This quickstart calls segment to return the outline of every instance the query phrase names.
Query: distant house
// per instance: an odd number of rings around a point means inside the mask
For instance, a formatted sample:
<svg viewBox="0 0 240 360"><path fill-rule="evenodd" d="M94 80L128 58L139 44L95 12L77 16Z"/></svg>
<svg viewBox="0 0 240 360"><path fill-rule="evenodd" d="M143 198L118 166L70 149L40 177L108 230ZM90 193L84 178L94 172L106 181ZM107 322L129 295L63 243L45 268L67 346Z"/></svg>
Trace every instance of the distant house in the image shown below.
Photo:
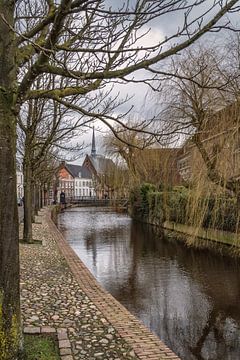
<svg viewBox="0 0 240 360"><path fill-rule="evenodd" d="M92 144L91 155L86 155L83 163L83 167L87 169L91 173L97 198L101 199L104 198L110 198L110 199L114 197L114 189L112 179L112 175L114 171L115 167L114 162L110 159L96 153L96 149L95 138L94 128L93 127Z"/></svg>
<svg viewBox="0 0 240 360"><path fill-rule="evenodd" d="M214 113L206 119L205 123L199 135L200 141L210 160L216 164L216 169L223 179L240 178L240 104L238 101ZM189 138L184 145L179 153L178 160L178 169L183 180L192 182L207 179L207 169L202 157L197 147L194 143L193 138Z"/></svg>
<svg viewBox="0 0 240 360"><path fill-rule="evenodd" d="M93 182L91 174L87 168L83 166L76 165L70 164L66 164L66 167L70 172L73 176L74 180L74 196L77 197L94 197L96 196Z"/></svg>
<svg viewBox="0 0 240 360"><path fill-rule="evenodd" d="M59 182L58 186L59 192L64 192L66 198L72 198L74 195L74 177L70 170L68 168L66 163L64 162L62 162L59 169L58 174Z"/></svg>
<svg viewBox="0 0 240 360"><path fill-rule="evenodd" d="M91 175L87 168L77 165L62 162L59 169L58 174L59 181L58 184L58 193L64 192L66 198L88 197L92 197L96 196Z"/></svg>

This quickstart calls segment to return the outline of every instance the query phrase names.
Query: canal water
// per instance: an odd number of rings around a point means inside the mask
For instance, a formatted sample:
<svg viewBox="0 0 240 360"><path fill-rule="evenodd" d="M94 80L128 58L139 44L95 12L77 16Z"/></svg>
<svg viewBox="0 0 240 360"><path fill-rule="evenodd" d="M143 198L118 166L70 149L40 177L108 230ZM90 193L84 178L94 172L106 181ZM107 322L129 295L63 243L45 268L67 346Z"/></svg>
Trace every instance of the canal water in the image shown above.
<svg viewBox="0 0 240 360"><path fill-rule="evenodd" d="M120 214L101 208L74 208L59 215L59 227L70 245L104 288L108 291L132 313L154 332L183 360L240 360L240 262L205 251L199 251L187 248L182 244L172 239L162 238L154 232L153 228L144 224L133 222L126 214Z"/></svg>

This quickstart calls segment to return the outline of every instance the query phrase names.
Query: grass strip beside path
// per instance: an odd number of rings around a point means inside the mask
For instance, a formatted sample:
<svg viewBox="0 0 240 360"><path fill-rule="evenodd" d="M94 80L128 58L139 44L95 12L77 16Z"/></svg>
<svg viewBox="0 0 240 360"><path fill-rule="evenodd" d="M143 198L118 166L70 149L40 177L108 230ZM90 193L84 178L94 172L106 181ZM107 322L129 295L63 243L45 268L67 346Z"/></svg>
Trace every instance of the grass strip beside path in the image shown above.
<svg viewBox="0 0 240 360"><path fill-rule="evenodd" d="M57 344L54 340L54 339L49 336L35 335L25 335L24 337L25 351L25 356L24 360L60 360Z"/></svg>

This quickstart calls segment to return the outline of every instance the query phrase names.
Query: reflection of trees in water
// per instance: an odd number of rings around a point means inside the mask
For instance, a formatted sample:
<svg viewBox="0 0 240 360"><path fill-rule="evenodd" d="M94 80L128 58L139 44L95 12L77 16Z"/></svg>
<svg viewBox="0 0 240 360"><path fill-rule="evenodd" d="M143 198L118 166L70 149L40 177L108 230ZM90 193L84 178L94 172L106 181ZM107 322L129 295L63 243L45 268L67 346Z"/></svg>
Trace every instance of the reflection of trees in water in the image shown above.
<svg viewBox="0 0 240 360"><path fill-rule="evenodd" d="M89 252L90 249L92 252L92 256L93 266L96 267L97 255L96 237L96 233L94 232L90 233L92 234L86 234L84 238L86 248Z"/></svg>
<svg viewBox="0 0 240 360"><path fill-rule="evenodd" d="M105 266L110 270L107 271L114 273L114 278L116 279L121 278L121 282L116 285L111 287L109 290L114 296L118 298L122 295L122 298L127 298L135 293L134 288L136 282L134 278L137 273L137 262L131 260L132 258L131 249L129 249L129 234L128 221L127 222L127 227L115 222L114 217L116 215L109 214L110 225L101 227L97 226L97 223L101 222L101 216L95 219L91 219L91 226L82 231L82 237L87 251L92 253L92 261L95 268L101 263L105 262ZM126 272L126 276L124 279L123 277L124 270ZM104 252L107 247L107 256ZM117 241L117 239L121 239L121 241Z"/></svg>
<svg viewBox="0 0 240 360"><path fill-rule="evenodd" d="M195 346L190 346L189 348L192 354L195 355L196 359L200 360L204 360L205 358L201 355L205 342L211 331L213 332L214 338L216 342L220 342L220 346L225 342L222 325L223 324L225 319L224 315L220 314L213 309L212 309L209 314L208 316L208 320L206 324L202 330L201 335L197 342ZM224 356L224 360L226 358L226 354L224 355L222 351L225 349L221 349L221 356Z"/></svg>
<svg viewBox="0 0 240 360"><path fill-rule="evenodd" d="M158 332L164 341L184 359L198 359L235 360L239 359L239 341L240 307L238 301L240 293L239 274L239 265L234 260L217 256L206 251L198 251L187 248L177 242L160 239L160 235L155 233L152 227L140 224L134 224L131 232L135 234L131 241L131 247L137 246L139 255L146 258L152 258L152 271L150 271L149 285L151 284L154 289L152 299L156 311L155 316L155 323L150 324L151 328ZM172 266L168 269L168 273L163 280L155 268L161 266L162 261ZM185 282L186 292L180 292L180 298L176 299L179 295L178 278L180 282ZM185 311L182 311L181 306L178 302L185 303ZM176 282L170 280L174 275L176 278ZM175 306L171 304L175 295ZM233 329L234 321L239 325ZM161 288L159 293L159 279Z"/></svg>
<svg viewBox="0 0 240 360"><path fill-rule="evenodd" d="M235 263L233 259L223 258L206 251L200 251L187 248L174 240L167 240L154 232L153 227L133 222L129 231L129 222L114 221L114 215L110 214L107 219L105 213L91 214L78 214L77 221L81 226L73 231L77 240L80 232L88 253L92 254L92 263L98 267L104 260L104 276L108 277L108 290L131 311L139 316L142 321L154 331L184 360L224 360L239 360L238 350L240 346L239 342L240 306L238 302L240 292L239 273L239 264Z"/></svg>

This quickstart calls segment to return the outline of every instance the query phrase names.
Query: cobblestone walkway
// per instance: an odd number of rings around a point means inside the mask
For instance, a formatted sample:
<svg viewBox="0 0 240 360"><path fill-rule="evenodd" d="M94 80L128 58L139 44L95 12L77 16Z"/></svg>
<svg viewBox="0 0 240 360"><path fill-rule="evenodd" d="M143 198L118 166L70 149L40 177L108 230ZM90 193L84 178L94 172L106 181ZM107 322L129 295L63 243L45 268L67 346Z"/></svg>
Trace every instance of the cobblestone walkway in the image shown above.
<svg viewBox="0 0 240 360"><path fill-rule="evenodd" d="M96 304L86 294L84 287L80 287L79 283L74 276L65 259L59 250L51 230L44 210L36 221L43 224L33 224L33 235L35 239L43 242L43 245L37 244L28 245L20 244L21 266L21 303L24 327L39 328L43 327L47 330L53 328L66 333L67 337L62 337L61 355L63 360L80 359L91 360L98 359L102 360L139 359L178 359L174 354L169 351L169 356L163 357L158 356L152 357L150 353L147 357L137 356L129 342L125 340L123 334L119 335L119 331L110 323ZM63 341L68 342L69 339L71 344L65 346Z"/></svg>

